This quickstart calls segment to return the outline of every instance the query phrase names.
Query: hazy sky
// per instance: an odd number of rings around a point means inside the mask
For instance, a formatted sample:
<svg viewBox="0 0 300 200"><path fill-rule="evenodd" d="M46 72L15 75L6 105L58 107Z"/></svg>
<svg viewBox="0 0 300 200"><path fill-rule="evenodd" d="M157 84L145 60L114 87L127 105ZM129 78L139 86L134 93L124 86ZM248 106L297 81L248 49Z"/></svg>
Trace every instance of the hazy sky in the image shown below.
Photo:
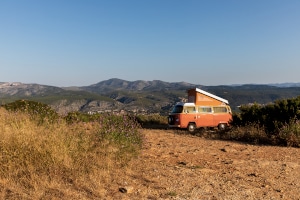
<svg viewBox="0 0 300 200"><path fill-rule="evenodd" d="M84 86L93 84L112 78L118 78L130 81L141 80L160 80L170 82L178 82L183 81L196 84L209 85L256 83L269 83L300 82L300 0L294 0L25 0L0 0L0 82L12 82L35 83L57 86Z"/></svg>

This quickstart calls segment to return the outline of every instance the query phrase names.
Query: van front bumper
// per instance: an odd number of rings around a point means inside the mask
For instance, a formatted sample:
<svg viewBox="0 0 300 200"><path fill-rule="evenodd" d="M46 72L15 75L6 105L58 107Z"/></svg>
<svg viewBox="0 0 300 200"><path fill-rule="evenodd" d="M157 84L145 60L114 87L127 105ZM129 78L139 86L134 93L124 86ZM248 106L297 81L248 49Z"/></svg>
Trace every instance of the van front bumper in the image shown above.
<svg viewBox="0 0 300 200"><path fill-rule="evenodd" d="M182 126L178 125L169 125L169 128L180 128Z"/></svg>

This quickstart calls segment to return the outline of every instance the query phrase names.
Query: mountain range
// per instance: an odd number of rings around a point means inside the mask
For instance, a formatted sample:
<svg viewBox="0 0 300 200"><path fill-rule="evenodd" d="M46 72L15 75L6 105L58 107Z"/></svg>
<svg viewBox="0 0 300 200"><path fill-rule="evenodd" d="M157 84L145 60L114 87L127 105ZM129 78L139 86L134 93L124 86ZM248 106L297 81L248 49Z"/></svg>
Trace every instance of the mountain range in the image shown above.
<svg viewBox="0 0 300 200"><path fill-rule="evenodd" d="M45 85L35 84L14 83L0 82L0 94L1 104L12 102L21 99L25 99L45 103L49 105L59 113L63 115L73 111L86 112L108 112L113 111L118 112L122 111L140 113L158 113L166 115L175 103L186 100L187 96L186 90L192 88L196 87L221 97L228 100L233 110L238 112L238 106L251 103L257 103L264 104L273 102L280 99L293 98L300 95L300 83L293 83L271 84L261 85L257 84L235 85L228 85L210 86L198 85L185 82L166 82L159 80L147 81L141 80L133 81L129 81L113 78L108 80L102 81L92 85L76 87L58 87Z"/></svg>

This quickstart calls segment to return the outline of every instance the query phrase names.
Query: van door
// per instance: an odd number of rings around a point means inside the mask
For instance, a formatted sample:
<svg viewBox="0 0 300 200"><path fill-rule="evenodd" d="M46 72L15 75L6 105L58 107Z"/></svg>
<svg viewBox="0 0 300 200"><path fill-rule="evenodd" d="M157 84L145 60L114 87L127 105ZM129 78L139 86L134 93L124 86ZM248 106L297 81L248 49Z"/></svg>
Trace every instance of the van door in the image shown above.
<svg viewBox="0 0 300 200"><path fill-rule="evenodd" d="M181 117L180 123L182 128L187 128L188 124L191 123L196 123L196 127L197 125L197 115L196 108L193 106L185 106L183 110L183 114L182 112Z"/></svg>
<svg viewBox="0 0 300 200"><path fill-rule="evenodd" d="M208 106L200 106L198 107L198 111L197 126L200 127L209 127L213 126L213 122L214 120L212 110L212 108Z"/></svg>

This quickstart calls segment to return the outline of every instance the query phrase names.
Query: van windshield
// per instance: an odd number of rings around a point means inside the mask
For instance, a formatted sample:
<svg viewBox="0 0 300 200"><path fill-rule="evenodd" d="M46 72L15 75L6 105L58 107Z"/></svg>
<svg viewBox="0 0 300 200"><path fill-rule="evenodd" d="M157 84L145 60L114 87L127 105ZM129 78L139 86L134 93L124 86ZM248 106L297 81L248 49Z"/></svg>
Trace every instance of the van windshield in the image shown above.
<svg viewBox="0 0 300 200"><path fill-rule="evenodd" d="M171 113L182 113L183 109L183 106L179 105L178 105L174 107Z"/></svg>

